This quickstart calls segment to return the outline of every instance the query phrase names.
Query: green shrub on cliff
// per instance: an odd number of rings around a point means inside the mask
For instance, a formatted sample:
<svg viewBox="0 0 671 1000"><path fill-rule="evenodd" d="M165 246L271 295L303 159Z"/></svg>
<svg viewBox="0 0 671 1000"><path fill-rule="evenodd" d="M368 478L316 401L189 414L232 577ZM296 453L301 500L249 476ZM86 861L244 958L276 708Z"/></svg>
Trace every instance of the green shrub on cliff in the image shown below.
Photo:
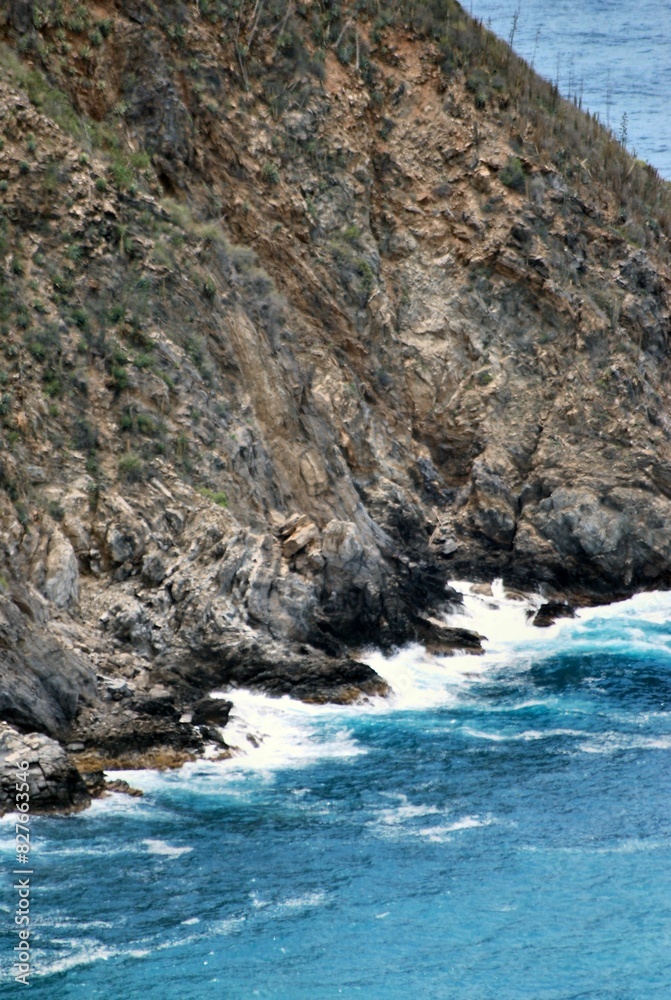
<svg viewBox="0 0 671 1000"><path fill-rule="evenodd" d="M120 479L127 483L137 483L142 482L146 478L147 472L145 464L138 455L132 452L128 452L119 459L118 466L118 474Z"/></svg>
<svg viewBox="0 0 671 1000"><path fill-rule="evenodd" d="M223 491L215 491L206 487L202 487L197 490L203 497L223 508L228 508L228 499L226 493Z"/></svg>
<svg viewBox="0 0 671 1000"><path fill-rule="evenodd" d="M510 189L520 192L525 191L526 181L525 176L521 161L516 157L510 157L505 165L502 169L499 175L501 182Z"/></svg>

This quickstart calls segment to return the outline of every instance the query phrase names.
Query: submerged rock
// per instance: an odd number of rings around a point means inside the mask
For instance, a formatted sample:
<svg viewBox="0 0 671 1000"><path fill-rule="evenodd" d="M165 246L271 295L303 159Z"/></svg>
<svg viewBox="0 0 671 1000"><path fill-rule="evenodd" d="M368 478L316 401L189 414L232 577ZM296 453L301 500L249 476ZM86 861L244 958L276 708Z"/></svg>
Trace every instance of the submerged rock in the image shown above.
<svg viewBox="0 0 671 1000"><path fill-rule="evenodd" d="M553 624L559 618L576 618L575 610L569 603L553 601L545 603L540 606L532 620L532 624L537 627L547 627Z"/></svg>

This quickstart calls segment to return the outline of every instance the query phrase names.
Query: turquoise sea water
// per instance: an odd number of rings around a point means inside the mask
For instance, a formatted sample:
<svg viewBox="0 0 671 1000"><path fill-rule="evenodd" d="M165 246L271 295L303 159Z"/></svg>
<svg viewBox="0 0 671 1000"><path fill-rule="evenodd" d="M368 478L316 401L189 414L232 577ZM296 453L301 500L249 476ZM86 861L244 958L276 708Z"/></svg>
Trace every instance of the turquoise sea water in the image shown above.
<svg viewBox="0 0 671 1000"><path fill-rule="evenodd" d="M192 764L177 773L123 774L147 790L143 800L114 795L78 816L36 819L32 911L35 936L31 996L43 1000L104 998L330 1000L337 997L484 1000L648 1000L671 997L671 625L671 594L647 594L538 631L527 624L528 604L504 598L495 587L495 599L467 595L465 619L490 637L485 657L430 657L414 646L387 660L372 652L369 659L393 683L392 701L345 708L307 706L237 692L237 716L228 735L248 751L232 762ZM5 882L1 943L3 987L9 997L24 988L10 983L12 830L6 817L0 827Z"/></svg>
<svg viewBox="0 0 671 1000"><path fill-rule="evenodd" d="M619 135L623 114L628 116L628 148L657 167L662 175L671 180L671 118L668 107L671 90L671 4L666 0L557 0L463 0L463 6L508 41L510 37L515 11L519 11L513 47L544 76L553 81L557 80L564 96L582 94L583 106L595 113Z"/></svg>

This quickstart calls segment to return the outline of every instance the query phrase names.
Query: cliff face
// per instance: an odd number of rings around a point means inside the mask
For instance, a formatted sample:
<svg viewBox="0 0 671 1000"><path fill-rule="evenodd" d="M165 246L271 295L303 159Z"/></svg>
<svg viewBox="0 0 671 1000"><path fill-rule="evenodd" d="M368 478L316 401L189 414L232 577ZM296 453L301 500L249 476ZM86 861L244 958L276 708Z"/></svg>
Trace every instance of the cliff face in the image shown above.
<svg viewBox="0 0 671 1000"><path fill-rule="evenodd" d="M89 6L57 0L13 0L7 6L0 74L0 340L0 563L7 627L0 635L7 694L0 716L16 726L72 739L107 758L159 746L198 749L204 734L179 718L208 687L231 682L335 701L384 690L383 681L347 655L359 643L424 639L447 647L473 641L438 630L421 613L448 600L447 578L503 576L509 584L595 598L668 583L670 575L671 460L668 375L670 193L652 169L632 159L600 125L563 100L454 3L166 3L120 0ZM56 643L71 690L53 718L20 715L13 678L29 670L49 699L49 683L28 663L35 643Z"/></svg>

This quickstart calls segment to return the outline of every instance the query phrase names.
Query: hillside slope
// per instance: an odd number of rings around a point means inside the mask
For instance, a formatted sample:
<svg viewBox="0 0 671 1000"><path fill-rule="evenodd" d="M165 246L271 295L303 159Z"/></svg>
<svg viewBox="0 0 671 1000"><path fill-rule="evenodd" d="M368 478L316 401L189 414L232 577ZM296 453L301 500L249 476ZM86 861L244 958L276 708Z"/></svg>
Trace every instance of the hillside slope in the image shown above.
<svg viewBox="0 0 671 1000"><path fill-rule="evenodd" d="M668 186L452 2L154 3L143 0L73 4L62 0L10 0L0 61L0 427L1 718L24 732L36 730L85 751L81 767L198 751L227 713L199 699L214 686L235 682L302 697L343 701L386 690L381 679L349 655L360 645L421 639L438 649L478 647L477 637L451 634L423 614L449 601L448 578L502 576L510 586L543 587L550 598L603 599L670 582L671 485L668 360L670 203Z"/></svg>

